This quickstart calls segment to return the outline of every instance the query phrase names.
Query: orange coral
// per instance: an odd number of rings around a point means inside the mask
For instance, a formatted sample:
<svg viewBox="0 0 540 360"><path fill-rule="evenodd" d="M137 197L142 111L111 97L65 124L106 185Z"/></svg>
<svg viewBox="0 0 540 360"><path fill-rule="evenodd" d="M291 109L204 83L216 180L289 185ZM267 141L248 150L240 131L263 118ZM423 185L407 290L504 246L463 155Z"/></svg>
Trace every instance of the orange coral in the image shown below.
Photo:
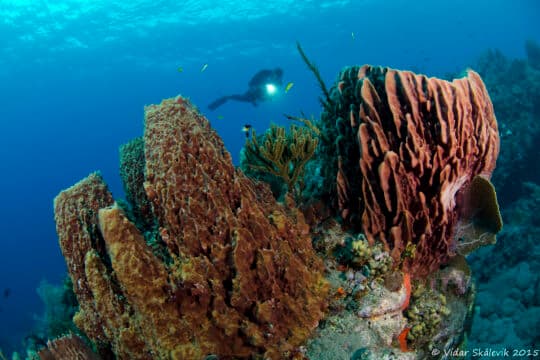
<svg viewBox="0 0 540 360"><path fill-rule="evenodd" d="M403 352L409 352L413 350L409 349L407 342L407 336L410 330L411 329L407 327L403 329L398 336L398 341L400 346L400 350Z"/></svg>
<svg viewBox="0 0 540 360"><path fill-rule="evenodd" d="M262 354L271 359L280 359L305 341L323 315L328 286L322 275L322 263L312 249L309 228L300 212L290 203L286 206L276 203L268 187L255 184L234 167L222 141L190 103L180 97L146 108L144 189L156 220L156 232L166 244L169 262L155 255L141 232L117 206L110 207L113 199L99 176L93 175L60 194L55 201L55 215L60 242L81 308L75 319L77 324L98 346L103 354L112 352L120 359L196 359L208 354L216 354L226 357L246 357L253 354ZM81 240L83 245L72 245Z"/></svg>
<svg viewBox="0 0 540 360"><path fill-rule="evenodd" d="M411 278L409 273L404 273L403 278L403 285L405 289L406 295L405 299L402 305L401 310L406 310L409 305L411 294Z"/></svg>
<svg viewBox="0 0 540 360"><path fill-rule="evenodd" d="M341 298L345 296L346 296L347 292L346 291L343 287L338 287L335 292L335 297L337 298Z"/></svg>

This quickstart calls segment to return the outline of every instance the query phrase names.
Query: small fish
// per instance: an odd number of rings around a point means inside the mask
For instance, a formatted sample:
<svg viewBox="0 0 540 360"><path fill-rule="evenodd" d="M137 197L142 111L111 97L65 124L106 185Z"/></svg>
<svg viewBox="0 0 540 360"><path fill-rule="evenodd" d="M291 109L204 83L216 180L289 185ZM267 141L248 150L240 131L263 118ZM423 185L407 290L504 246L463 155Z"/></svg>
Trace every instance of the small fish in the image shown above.
<svg viewBox="0 0 540 360"><path fill-rule="evenodd" d="M5 288L3 292L3 296L4 298L8 298L9 297L11 293L11 289L9 288Z"/></svg>
<svg viewBox="0 0 540 360"><path fill-rule="evenodd" d="M243 128L242 129L242 133L243 131L246 135L246 137L249 137L250 131L252 128L253 127L249 124L245 124Z"/></svg>
<svg viewBox="0 0 540 360"><path fill-rule="evenodd" d="M180 74L181 73L184 71L184 68L182 67L178 67L177 70Z"/></svg>
<svg viewBox="0 0 540 360"><path fill-rule="evenodd" d="M223 115L219 115L218 114L217 119L221 120L225 117Z"/></svg>
<svg viewBox="0 0 540 360"><path fill-rule="evenodd" d="M355 40L355 36L354 32L351 32L351 37L353 41Z"/></svg>
<svg viewBox="0 0 540 360"><path fill-rule="evenodd" d="M205 71L207 69L208 65L209 64L204 64L201 69L200 71L201 73Z"/></svg>
<svg viewBox="0 0 540 360"><path fill-rule="evenodd" d="M294 85L294 83L293 82L289 82L286 86L285 89L285 93L287 93Z"/></svg>

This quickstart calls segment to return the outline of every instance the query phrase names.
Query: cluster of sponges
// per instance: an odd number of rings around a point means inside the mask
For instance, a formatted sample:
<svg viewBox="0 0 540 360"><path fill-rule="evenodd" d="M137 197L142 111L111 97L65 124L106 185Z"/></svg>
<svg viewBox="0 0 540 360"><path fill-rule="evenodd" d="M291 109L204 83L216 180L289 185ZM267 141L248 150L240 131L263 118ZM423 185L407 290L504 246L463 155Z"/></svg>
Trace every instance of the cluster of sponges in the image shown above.
<svg viewBox="0 0 540 360"><path fill-rule="evenodd" d="M267 186L254 183L235 168L221 140L195 108L183 98L179 97L146 108L144 144L135 143L129 152L139 154L125 160L136 163L122 178L130 180L130 214L115 204L100 175L93 174L55 198L55 218L61 246L80 306L74 321L95 344L101 356L131 359L198 359L210 354L226 357L246 357L261 353L270 360L292 355L317 325L323 314L328 286L322 275L322 263L313 250L308 226L302 215L290 202L285 205L277 204ZM157 234L164 257L148 245ZM143 147L144 159L139 155Z"/></svg>

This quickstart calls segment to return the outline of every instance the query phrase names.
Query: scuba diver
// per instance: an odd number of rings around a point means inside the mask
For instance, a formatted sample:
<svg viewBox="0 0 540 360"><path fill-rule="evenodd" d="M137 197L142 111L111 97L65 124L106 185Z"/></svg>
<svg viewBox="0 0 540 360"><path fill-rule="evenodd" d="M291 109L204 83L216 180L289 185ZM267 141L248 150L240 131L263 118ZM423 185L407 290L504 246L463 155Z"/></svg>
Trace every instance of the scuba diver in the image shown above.
<svg viewBox="0 0 540 360"><path fill-rule="evenodd" d="M229 100L234 100L244 102L249 102L256 106L261 102L270 99L277 89L282 83L283 70L280 67L272 70L261 70L254 75L248 84L249 88L244 94L236 94L224 96L217 99L210 104L208 106L210 110L214 110L225 103Z"/></svg>

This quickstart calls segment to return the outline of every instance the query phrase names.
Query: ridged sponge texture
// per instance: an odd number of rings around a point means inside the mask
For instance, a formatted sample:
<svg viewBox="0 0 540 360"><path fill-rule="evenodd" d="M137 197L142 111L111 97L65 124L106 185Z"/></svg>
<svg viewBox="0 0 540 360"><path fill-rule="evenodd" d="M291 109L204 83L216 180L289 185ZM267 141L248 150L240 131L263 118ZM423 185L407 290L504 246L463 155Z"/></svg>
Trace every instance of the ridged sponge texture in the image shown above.
<svg viewBox="0 0 540 360"><path fill-rule="evenodd" d="M157 256L141 231L120 207L112 204L112 198L99 176L93 175L60 194L55 201L55 214L60 242L81 308L75 319L82 330L94 341L102 354L113 353L120 359L197 359L212 354L228 357L245 357L260 353L271 359L280 359L293 353L308 337L324 314L328 285L324 279L322 262L312 248L308 225L290 199L284 204L277 203L266 185L254 183L233 166L230 155L208 121L184 98L178 97L146 108L144 143L144 191L151 207L158 233L168 257ZM72 241L85 240L85 246L73 246Z"/></svg>
<svg viewBox="0 0 540 360"><path fill-rule="evenodd" d="M494 169L499 150L498 128L491 101L480 76L473 71L468 71L466 76L451 82L405 71L366 65L344 70L337 86L333 89L334 99L342 104L339 108L347 112L347 116L336 120L339 135L336 139L337 158L336 189L340 214L354 226L360 227L372 244L377 239L383 242L398 264L405 260L405 266L416 276L422 276L436 269L456 253L456 229L465 208L469 206L468 191L473 179L478 175L488 179ZM414 259L401 259L408 244L415 246L416 252Z"/></svg>

